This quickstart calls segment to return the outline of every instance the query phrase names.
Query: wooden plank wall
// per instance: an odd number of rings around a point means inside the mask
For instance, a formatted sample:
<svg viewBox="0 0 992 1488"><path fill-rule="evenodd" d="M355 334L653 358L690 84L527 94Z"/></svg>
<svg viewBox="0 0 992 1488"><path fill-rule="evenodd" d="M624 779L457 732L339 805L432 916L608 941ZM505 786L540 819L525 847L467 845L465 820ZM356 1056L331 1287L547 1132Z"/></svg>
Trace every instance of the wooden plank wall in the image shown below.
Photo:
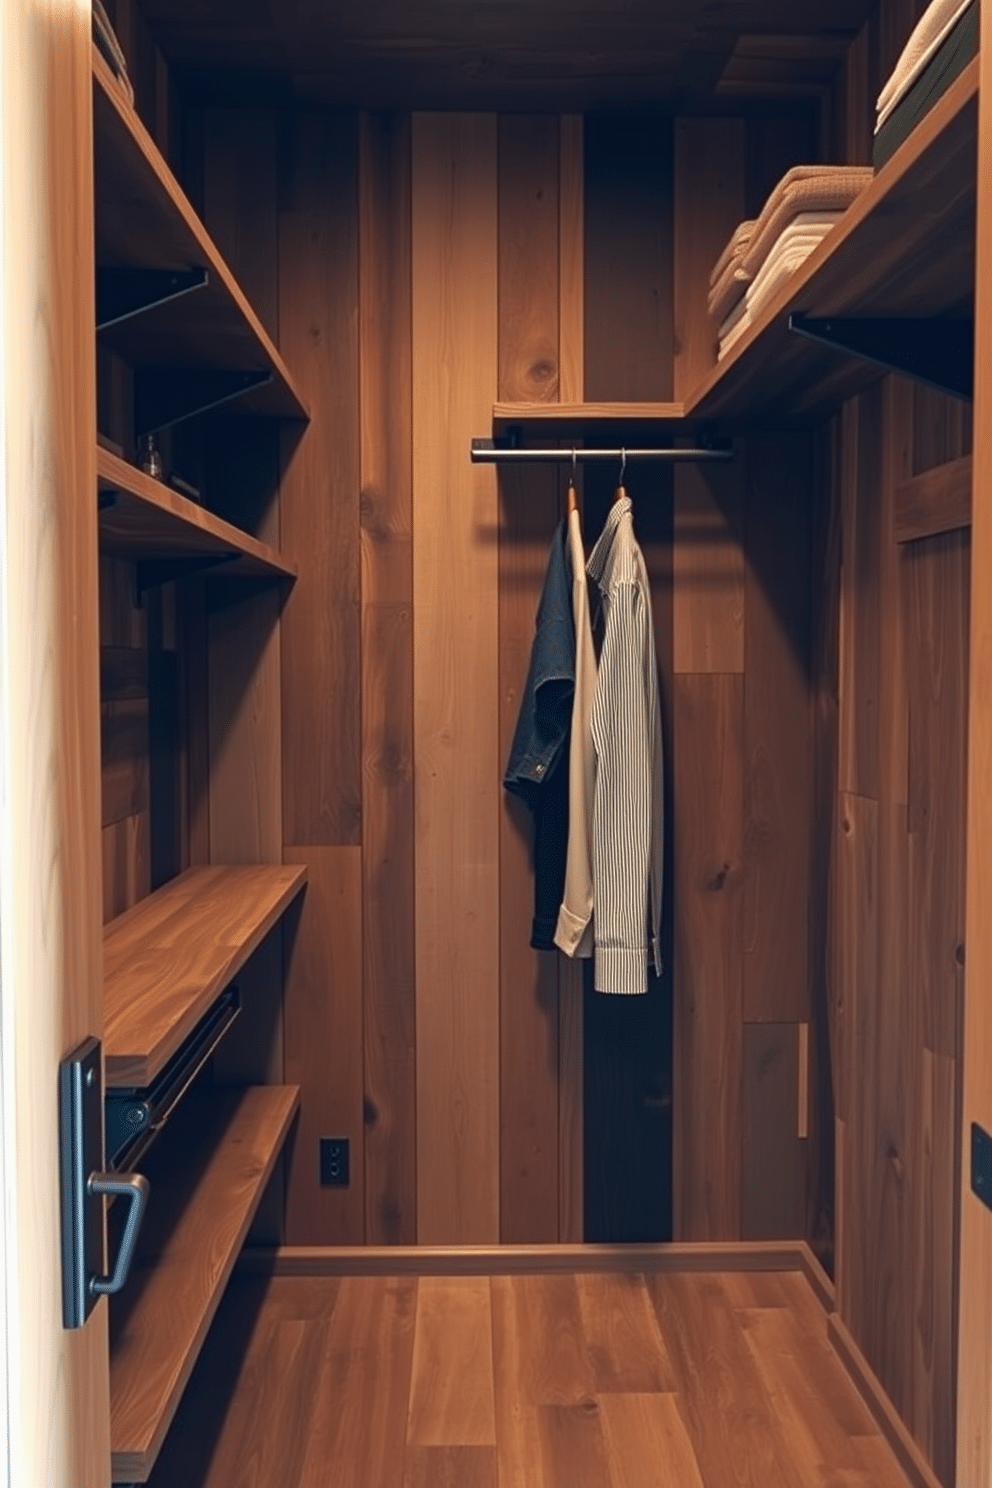
<svg viewBox="0 0 992 1488"><path fill-rule="evenodd" d="M817 855L813 832L812 640L810 598L814 488L811 440L804 434L741 437L731 466L680 466L674 484L674 669L673 682L675 977L674 998L674 1235L685 1241L813 1235L806 1192L810 1183L808 1078L811 1014L809 936L812 879ZM704 311L708 272L737 222L755 213L790 163L815 157L811 120L688 120L675 124L675 389L684 393L715 361L715 328ZM700 173L699 160L712 161L714 169Z"/></svg>
<svg viewBox="0 0 992 1488"><path fill-rule="evenodd" d="M839 701L835 843L829 936L831 1046L836 1104L836 1279L840 1314L943 1483L955 1482L957 1186L960 1169L960 1030L963 969L965 780L971 532L966 528L901 543L896 541L896 491L905 480L953 461L972 447L968 406L901 379L887 377L845 405L834 430L833 527L839 531ZM835 148L840 158L869 159L874 99L921 7L908 1L882 5L850 51L842 93L835 109Z"/></svg>

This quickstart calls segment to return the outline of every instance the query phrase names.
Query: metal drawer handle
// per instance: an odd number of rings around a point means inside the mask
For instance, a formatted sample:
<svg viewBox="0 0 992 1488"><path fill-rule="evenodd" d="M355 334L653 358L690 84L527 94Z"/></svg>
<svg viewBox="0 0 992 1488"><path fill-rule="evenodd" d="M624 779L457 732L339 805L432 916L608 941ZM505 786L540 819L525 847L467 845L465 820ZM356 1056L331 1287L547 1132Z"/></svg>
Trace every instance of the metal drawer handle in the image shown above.
<svg viewBox="0 0 992 1488"><path fill-rule="evenodd" d="M109 1295L119 1292L125 1285L135 1253L138 1235L150 1192L148 1180L141 1174L92 1173L87 1180L87 1191L90 1196L112 1196L126 1199L130 1206L116 1262L111 1275L106 1277L92 1276L89 1281L90 1292L94 1295Z"/></svg>

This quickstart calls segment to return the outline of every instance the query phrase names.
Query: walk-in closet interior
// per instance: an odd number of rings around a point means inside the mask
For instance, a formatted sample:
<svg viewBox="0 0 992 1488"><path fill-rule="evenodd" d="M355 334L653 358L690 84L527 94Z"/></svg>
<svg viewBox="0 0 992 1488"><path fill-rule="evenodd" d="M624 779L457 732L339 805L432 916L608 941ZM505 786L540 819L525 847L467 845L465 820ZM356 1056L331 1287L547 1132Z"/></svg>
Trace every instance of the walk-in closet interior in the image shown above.
<svg viewBox="0 0 992 1488"><path fill-rule="evenodd" d="M33 1108L5 1098L7 1164L38 1174L36 1199L14 1205L7 1275L31 1304L10 1314L11 1453L22 1487L151 1483L153 1487L634 1488L663 1483L987 1488L992 1481L992 792L992 538L982 493L991 477L992 53L979 43L979 0L744 0L734 3L220 0L3 0L6 505L1 716L13 799L0 872L7 1051L50 1092L51 1132L9 1147ZM654 783L663 830L662 969L638 996L595 991L592 962L533 947L534 817L502 783L525 688L548 557L573 472L587 556L625 486L650 586L665 765ZM149 1189L127 1282L66 1331L55 1067L86 1040L104 1084L104 1168L126 1185L105 1210L109 1269ZM783 192L792 204L775 262L753 253Z"/></svg>

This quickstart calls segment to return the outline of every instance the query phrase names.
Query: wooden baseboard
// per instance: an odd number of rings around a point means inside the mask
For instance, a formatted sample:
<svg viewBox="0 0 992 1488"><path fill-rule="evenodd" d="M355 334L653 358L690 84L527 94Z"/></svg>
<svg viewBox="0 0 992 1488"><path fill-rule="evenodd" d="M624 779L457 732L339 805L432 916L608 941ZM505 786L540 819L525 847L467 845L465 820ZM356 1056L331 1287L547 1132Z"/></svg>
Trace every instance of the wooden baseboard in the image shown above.
<svg viewBox="0 0 992 1488"><path fill-rule="evenodd" d="M940 1482L890 1400L858 1346L835 1311L828 1317L828 1337L882 1434L886 1439L914 1488L941 1488Z"/></svg>
<svg viewBox="0 0 992 1488"><path fill-rule="evenodd" d="M801 1242L800 1247L802 1269L810 1285L827 1314L834 1313L836 1307L836 1291L834 1283L807 1242Z"/></svg>
<svg viewBox="0 0 992 1488"><path fill-rule="evenodd" d="M428 1247L308 1247L250 1248L242 1252L238 1270L279 1276L532 1274L570 1272L776 1271L781 1270L803 1271L822 1300L822 1286L814 1277L819 1265L803 1241L781 1242L693 1243L646 1245L532 1245Z"/></svg>

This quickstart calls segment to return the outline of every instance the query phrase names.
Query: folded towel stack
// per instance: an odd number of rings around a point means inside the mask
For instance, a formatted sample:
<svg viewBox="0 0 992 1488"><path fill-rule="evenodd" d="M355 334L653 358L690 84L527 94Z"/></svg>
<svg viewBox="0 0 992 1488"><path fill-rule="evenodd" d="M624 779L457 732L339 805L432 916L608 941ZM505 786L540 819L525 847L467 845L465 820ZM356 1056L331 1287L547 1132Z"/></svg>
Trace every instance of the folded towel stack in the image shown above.
<svg viewBox="0 0 992 1488"><path fill-rule="evenodd" d="M772 192L757 220L740 223L710 274L709 313L718 321L719 357L723 357L747 329L764 303L768 302L823 239L850 204L873 177L871 167L819 166L797 166L788 171Z"/></svg>
<svg viewBox="0 0 992 1488"><path fill-rule="evenodd" d="M940 47L970 4L972 0L933 0L913 31L877 101L877 119L875 129L876 135Z"/></svg>

